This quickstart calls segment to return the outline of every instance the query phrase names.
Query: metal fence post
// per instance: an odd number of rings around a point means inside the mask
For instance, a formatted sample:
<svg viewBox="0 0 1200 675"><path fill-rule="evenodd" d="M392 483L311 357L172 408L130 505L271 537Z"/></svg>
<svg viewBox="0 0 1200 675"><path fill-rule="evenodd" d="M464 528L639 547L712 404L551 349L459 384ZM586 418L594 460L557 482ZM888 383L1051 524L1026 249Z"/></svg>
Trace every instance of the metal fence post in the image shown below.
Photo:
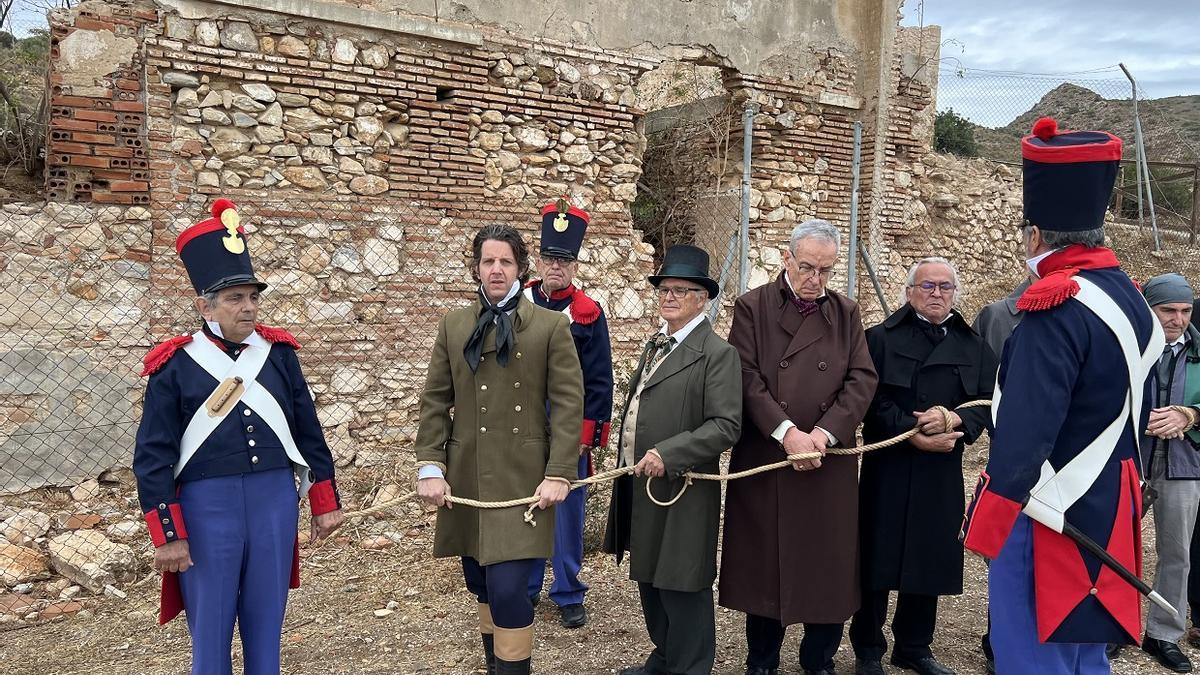
<svg viewBox="0 0 1200 675"><path fill-rule="evenodd" d="M856 299L856 291L857 281L856 277L857 265L858 229L859 186L861 163L862 121L855 121L853 125L852 189L851 196L849 232L849 249L847 263L847 294L850 299Z"/></svg>
<svg viewBox="0 0 1200 675"><path fill-rule="evenodd" d="M748 289L749 271L749 220L751 177L751 163L753 143L753 122L756 109L753 99L748 99L743 114L743 146L742 169L740 235L740 256L739 295L745 293Z"/></svg>
<svg viewBox="0 0 1200 675"><path fill-rule="evenodd" d="M1144 226L1142 194L1142 181L1144 177L1146 190L1146 202L1149 207L1152 229L1156 251L1161 251L1161 244L1158 231L1151 184L1151 178L1145 154L1142 131L1138 109L1138 97L1136 80L1122 62L1119 66L1129 80L1132 86L1135 144L1135 162L1138 168L1139 222L1139 227Z"/></svg>

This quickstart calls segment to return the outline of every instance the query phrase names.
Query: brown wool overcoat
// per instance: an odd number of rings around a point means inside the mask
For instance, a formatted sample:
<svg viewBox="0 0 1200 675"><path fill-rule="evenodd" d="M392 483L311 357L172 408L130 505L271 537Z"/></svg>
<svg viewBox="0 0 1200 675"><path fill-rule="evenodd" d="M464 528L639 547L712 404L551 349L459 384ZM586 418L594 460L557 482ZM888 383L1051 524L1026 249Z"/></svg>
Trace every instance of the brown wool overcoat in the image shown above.
<svg viewBox="0 0 1200 675"><path fill-rule="evenodd" d="M841 623L848 619L860 605L858 534L858 457L828 455L819 469L802 472L785 469L728 482L718 601L724 607L780 620L786 625L797 623ZM730 472L780 461L786 455L770 433L788 418L803 432L818 426L833 434L843 446L854 446L856 431L874 395L877 378L866 343L858 304L831 290L817 312L804 318L790 300L790 291L782 274L777 281L752 290L737 300L729 342L738 350L742 363L744 418L740 440L732 450Z"/></svg>
<svg viewBox="0 0 1200 675"><path fill-rule="evenodd" d="M443 468L453 496L489 501L503 501L530 496L547 475L576 480L583 401L582 374L568 319L561 313L543 309L523 298L512 316L517 341L506 368L496 363L495 330L488 331L478 372L472 373L463 355L463 347L472 332L481 308L478 302L447 314L440 323L421 401L419 429L414 447L419 464L436 464ZM460 505L438 510L434 547L435 557L469 556L483 565L512 560L551 557L555 530L554 510L535 511L537 527L531 527L522 520L523 507L483 510Z"/></svg>

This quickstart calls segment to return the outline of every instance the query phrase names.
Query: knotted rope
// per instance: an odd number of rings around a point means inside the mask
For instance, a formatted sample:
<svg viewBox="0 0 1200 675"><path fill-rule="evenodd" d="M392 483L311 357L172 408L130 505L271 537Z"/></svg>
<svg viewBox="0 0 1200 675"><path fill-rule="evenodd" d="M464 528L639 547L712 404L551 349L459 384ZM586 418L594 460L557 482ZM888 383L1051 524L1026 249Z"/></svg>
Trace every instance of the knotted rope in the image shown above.
<svg viewBox="0 0 1200 675"><path fill-rule="evenodd" d="M785 460L737 472L722 474L699 473L690 471L683 474L684 482L681 491L668 501L660 501L651 494L650 487L653 478L647 478L646 491L651 501L659 506L668 507L677 502L694 480L705 480L726 482L788 467L795 461L818 458L828 455L848 456L862 454L902 443L918 433L919 427L914 428L884 441L847 448L829 448L823 453L817 452L788 455ZM502 501L483 501L450 495L445 500L453 504L483 509L501 509L527 505L524 515L524 522L535 527L534 510L539 497L534 496ZM632 475L634 467L627 466L605 471L571 483L570 490L586 486L612 481L624 475ZM384 511L416 497L417 491L412 491L400 497L360 510L347 513L346 518L359 518ZM956 406L955 410L992 405L990 400L975 400ZM938 405L946 419L948 432L949 412Z"/></svg>

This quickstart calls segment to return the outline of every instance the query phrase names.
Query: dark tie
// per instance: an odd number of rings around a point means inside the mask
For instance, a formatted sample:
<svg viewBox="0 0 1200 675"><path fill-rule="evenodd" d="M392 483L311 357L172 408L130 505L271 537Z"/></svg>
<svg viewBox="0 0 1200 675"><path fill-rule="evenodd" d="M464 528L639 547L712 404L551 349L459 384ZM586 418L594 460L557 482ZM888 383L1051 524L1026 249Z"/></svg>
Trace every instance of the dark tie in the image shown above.
<svg viewBox="0 0 1200 675"><path fill-rule="evenodd" d="M675 338L660 333L650 341L652 346L643 371L643 377L649 374L660 361L664 357L669 353L671 347L675 342Z"/></svg>
<svg viewBox="0 0 1200 675"><path fill-rule="evenodd" d="M1175 361L1174 349L1172 345L1167 345L1157 365L1158 393L1158 406L1165 406L1170 404L1170 387Z"/></svg>
<svg viewBox="0 0 1200 675"><path fill-rule="evenodd" d="M941 342L945 335L945 330L942 326L933 324L927 321L918 320L922 330L933 344L936 345Z"/></svg>
<svg viewBox="0 0 1200 675"><path fill-rule="evenodd" d="M793 295L791 298L792 303L797 307L802 316L806 317L819 309L819 304L817 301L809 300L805 300Z"/></svg>

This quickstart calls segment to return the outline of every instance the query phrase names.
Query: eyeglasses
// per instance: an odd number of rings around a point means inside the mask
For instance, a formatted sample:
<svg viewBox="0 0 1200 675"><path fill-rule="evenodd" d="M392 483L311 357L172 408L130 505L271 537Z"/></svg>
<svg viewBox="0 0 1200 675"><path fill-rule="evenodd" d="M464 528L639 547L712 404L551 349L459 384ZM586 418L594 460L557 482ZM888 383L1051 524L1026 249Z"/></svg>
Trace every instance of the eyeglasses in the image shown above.
<svg viewBox="0 0 1200 675"><path fill-rule="evenodd" d="M690 293L699 293L706 289L691 287L672 287L658 286L655 291L659 298L665 298L669 296L673 298L683 299Z"/></svg>
<svg viewBox="0 0 1200 675"><path fill-rule="evenodd" d="M944 294L949 294L955 291L957 286L950 282L943 282L937 283L925 281L918 284L909 285L908 288L918 288L927 294L932 294L935 289Z"/></svg>
<svg viewBox="0 0 1200 675"><path fill-rule="evenodd" d="M816 276L828 280L833 274L834 268L820 268L814 267L805 263L797 263L797 269L800 279L807 279Z"/></svg>
<svg viewBox="0 0 1200 675"><path fill-rule="evenodd" d="M549 267L556 267L565 268L574 262L574 259L546 256L542 256L542 261Z"/></svg>

